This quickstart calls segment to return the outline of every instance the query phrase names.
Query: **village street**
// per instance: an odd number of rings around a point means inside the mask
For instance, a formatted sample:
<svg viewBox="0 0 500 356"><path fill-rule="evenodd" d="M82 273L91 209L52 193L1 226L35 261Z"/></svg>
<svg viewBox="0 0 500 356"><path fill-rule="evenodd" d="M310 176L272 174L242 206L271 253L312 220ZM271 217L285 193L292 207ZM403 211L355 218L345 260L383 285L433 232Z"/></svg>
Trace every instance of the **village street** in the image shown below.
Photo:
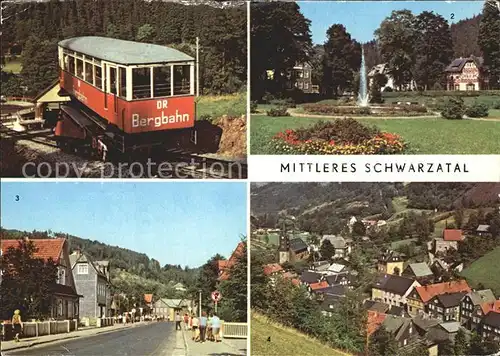
<svg viewBox="0 0 500 356"><path fill-rule="evenodd" d="M48 355L70 355L74 356L91 355L147 355L164 356L168 355L177 356L186 355L184 340L181 332L175 332L175 327L174 323L161 322L155 322L139 326L112 332L62 341L43 345L3 352L2 355L35 355L39 356Z"/></svg>

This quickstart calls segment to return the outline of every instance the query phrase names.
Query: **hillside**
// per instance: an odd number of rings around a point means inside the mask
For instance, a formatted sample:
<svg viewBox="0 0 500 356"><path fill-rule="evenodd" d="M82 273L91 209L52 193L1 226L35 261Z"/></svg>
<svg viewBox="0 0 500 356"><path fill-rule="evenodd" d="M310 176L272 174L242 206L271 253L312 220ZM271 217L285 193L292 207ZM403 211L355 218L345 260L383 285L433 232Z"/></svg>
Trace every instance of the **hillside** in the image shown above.
<svg viewBox="0 0 500 356"><path fill-rule="evenodd" d="M452 37L454 54L455 57L467 57L471 55L481 56L481 51L478 44L477 40L479 31L479 26L481 18L481 14L468 19L462 20L450 26L451 33Z"/></svg>
<svg viewBox="0 0 500 356"><path fill-rule="evenodd" d="M348 356L349 354L335 350L322 343L299 332L293 329L284 327L276 323L270 321L266 317L253 312L251 322L251 346L252 354L257 356L292 355L314 356L318 355L339 356Z"/></svg>
<svg viewBox="0 0 500 356"><path fill-rule="evenodd" d="M500 295L500 275L498 272L498 262L500 259L500 247L498 247L475 261L468 267L462 271L462 274L473 287L477 288L480 284L486 288L492 289L496 295Z"/></svg>

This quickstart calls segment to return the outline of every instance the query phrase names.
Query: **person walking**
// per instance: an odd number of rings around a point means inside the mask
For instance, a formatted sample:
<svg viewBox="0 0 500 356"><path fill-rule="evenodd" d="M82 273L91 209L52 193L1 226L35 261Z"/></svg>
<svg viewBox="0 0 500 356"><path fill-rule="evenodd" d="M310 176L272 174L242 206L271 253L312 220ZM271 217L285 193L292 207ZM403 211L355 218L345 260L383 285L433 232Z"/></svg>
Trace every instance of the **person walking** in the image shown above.
<svg viewBox="0 0 500 356"><path fill-rule="evenodd" d="M219 334L220 336L221 321L219 317L215 314L214 313L211 319L212 327L212 331L214 339L214 340L216 343L221 341Z"/></svg>
<svg viewBox="0 0 500 356"><path fill-rule="evenodd" d="M185 330L189 330L189 317L187 313L185 313L183 318L184 320L184 328Z"/></svg>
<svg viewBox="0 0 500 356"><path fill-rule="evenodd" d="M176 330L182 330L181 323L182 319L179 312L177 312L175 316L175 324Z"/></svg>
<svg viewBox="0 0 500 356"><path fill-rule="evenodd" d="M206 338L206 340L211 341L213 341L212 326L211 317L212 319L212 314L210 313L208 318L207 321Z"/></svg>
<svg viewBox="0 0 500 356"><path fill-rule="evenodd" d="M20 314L20 310L15 310L12 318L12 322L15 335L14 339L15 339L16 342L19 342L19 337L23 329L23 323Z"/></svg>
<svg viewBox="0 0 500 356"><path fill-rule="evenodd" d="M192 329L193 331L192 338L195 342L199 340L199 319L195 316L197 315L193 315L192 320Z"/></svg>
<svg viewBox="0 0 500 356"><path fill-rule="evenodd" d="M200 339L201 343L203 343L205 342L207 323L207 316L206 312L203 312L199 322L200 334Z"/></svg>

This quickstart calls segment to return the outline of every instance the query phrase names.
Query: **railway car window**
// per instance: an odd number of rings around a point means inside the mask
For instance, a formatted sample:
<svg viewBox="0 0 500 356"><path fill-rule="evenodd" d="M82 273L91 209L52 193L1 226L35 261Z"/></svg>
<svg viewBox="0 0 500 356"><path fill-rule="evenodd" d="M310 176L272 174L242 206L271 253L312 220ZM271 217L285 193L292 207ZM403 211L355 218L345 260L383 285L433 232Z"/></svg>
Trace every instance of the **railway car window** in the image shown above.
<svg viewBox="0 0 500 356"><path fill-rule="evenodd" d="M154 81L153 79L154 91L154 97L158 97L169 96L171 95L171 79L170 66L165 66L163 67L153 67Z"/></svg>
<svg viewBox="0 0 500 356"><path fill-rule="evenodd" d="M115 94L117 94L117 90L116 81L117 81L116 74L116 68L112 67L110 67L110 72L109 70L110 76L110 93Z"/></svg>
<svg viewBox="0 0 500 356"><path fill-rule="evenodd" d="M174 91L173 95L181 95L190 93L190 65L174 65Z"/></svg>
<svg viewBox="0 0 500 356"><path fill-rule="evenodd" d="M83 60L77 58L76 63L76 76L79 78L83 79Z"/></svg>
<svg viewBox="0 0 500 356"><path fill-rule="evenodd" d="M119 68L119 96L125 98L127 97L127 92L126 73L126 68L120 67Z"/></svg>
<svg viewBox="0 0 500 356"><path fill-rule="evenodd" d="M67 69L73 76L75 73L75 61L74 57L70 56L68 56L68 65Z"/></svg>
<svg viewBox="0 0 500 356"><path fill-rule="evenodd" d="M101 66L95 65L95 81L94 85L98 88L102 89L102 70Z"/></svg>
<svg viewBox="0 0 500 356"><path fill-rule="evenodd" d="M88 83L93 83L93 70L94 72L93 64L88 62L85 62L85 81L90 82Z"/></svg>
<svg viewBox="0 0 500 356"><path fill-rule="evenodd" d="M147 98L151 98L151 81L150 68L132 68L132 89L133 99Z"/></svg>

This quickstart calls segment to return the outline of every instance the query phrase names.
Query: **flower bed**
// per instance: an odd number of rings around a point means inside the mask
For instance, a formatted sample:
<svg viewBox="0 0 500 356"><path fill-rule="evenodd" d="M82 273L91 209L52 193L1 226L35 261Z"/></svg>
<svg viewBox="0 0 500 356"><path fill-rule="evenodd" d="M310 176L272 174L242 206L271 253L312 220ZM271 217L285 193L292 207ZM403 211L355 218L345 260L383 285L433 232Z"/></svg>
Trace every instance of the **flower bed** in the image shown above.
<svg viewBox="0 0 500 356"><path fill-rule="evenodd" d="M304 104L303 107L304 112L313 114L328 115L348 115L371 116L418 116L427 113L427 108L417 104L391 105L387 105L371 107L344 106L340 106L328 104L315 103L313 104Z"/></svg>
<svg viewBox="0 0 500 356"><path fill-rule="evenodd" d="M400 136L392 133L382 132L375 128L370 128L365 126L353 119L338 119L332 122L321 122L309 128L279 132L273 139L273 146L277 154L335 154L339 155L352 154L398 154L404 152L407 146Z"/></svg>

